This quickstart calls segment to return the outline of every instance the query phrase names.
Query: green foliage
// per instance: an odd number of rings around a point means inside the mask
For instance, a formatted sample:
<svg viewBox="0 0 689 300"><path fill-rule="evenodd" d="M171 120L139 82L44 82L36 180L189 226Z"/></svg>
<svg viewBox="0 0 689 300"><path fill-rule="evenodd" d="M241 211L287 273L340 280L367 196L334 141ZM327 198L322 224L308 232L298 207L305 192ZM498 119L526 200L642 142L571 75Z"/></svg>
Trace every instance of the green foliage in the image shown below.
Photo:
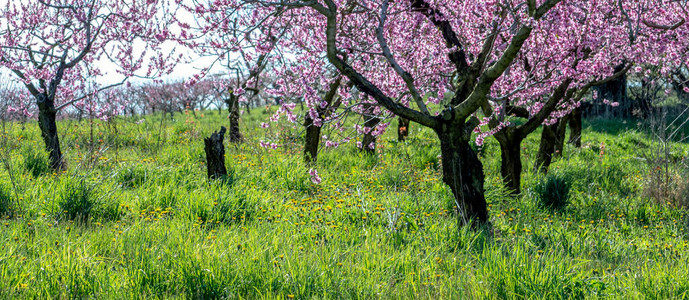
<svg viewBox="0 0 689 300"><path fill-rule="evenodd" d="M22 148L23 164L24 169L30 174L34 177L38 177L50 173L50 165L49 160L47 155L44 151L38 150L31 146L27 146Z"/></svg>
<svg viewBox="0 0 689 300"><path fill-rule="evenodd" d="M571 181L569 177L561 174L551 174L546 175L534 188L534 191L541 207L559 211L564 209L567 205L569 201L569 196L571 185Z"/></svg>
<svg viewBox="0 0 689 300"><path fill-rule="evenodd" d="M213 206L211 213L212 219L218 222L227 224L232 223L250 221L255 216L258 205L258 201L251 195L235 189L234 193L219 197Z"/></svg>
<svg viewBox="0 0 689 300"><path fill-rule="evenodd" d="M0 217L11 215L13 211L12 201L13 195L11 194L11 190L4 185L0 184Z"/></svg>
<svg viewBox="0 0 689 300"><path fill-rule="evenodd" d="M96 200L92 188L82 179L67 179L62 183L58 196L58 207L59 205L58 219L65 218L69 220L75 220L83 222L88 221L93 209L96 204Z"/></svg>
<svg viewBox="0 0 689 300"><path fill-rule="evenodd" d="M125 188L134 188L139 187L145 184L148 178L148 170L142 166L137 165L122 168L116 175L116 180L119 185Z"/></svg>

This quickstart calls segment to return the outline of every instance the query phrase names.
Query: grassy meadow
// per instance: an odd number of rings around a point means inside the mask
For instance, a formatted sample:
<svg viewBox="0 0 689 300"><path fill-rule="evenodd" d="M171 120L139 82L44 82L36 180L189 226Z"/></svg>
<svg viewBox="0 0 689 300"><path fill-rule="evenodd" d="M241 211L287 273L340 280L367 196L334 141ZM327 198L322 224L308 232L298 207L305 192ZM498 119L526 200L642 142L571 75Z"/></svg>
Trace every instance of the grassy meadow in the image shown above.
<svg viewBox="0 0 689 300"><path fill-rule="evenodd" d="M129 298L252 299L415 298L448 299L575 298L660 299L689 297L689 252L686 213L681 201L661 201L649 196L649 179L660 172L643 158L654 149L649 135L636 129L636 121L586 120L581 149L567 145L563 157L555 161L547 177L531 172L541 131L525 140L523 194L513 198L504 190L499 173L499 146L491 137L479 150L484 166L493 233L457 227L450 190L442 183L437 136L413 123L409 141L398 144L393 124L380 141L375 158L360 153L353 143L321 151L316 168L323 183L313 184L302 158L302 128L284 124L260 129L270 114L262 107L242 116L243 144L226 144L226 163L231 174L226 181L207 181L202 138L227 124L226 114L215 111L177 113L172 121L168 115L116 119L109 122L65 120L57 123L68 166L63 174L49 172L37 123L3 123L0 154L3 164L0 170L0 298L85 298L112 299ZM557 210L542 206L543 185L554 178L569 186L569 205ZM671 155L677 163L689 154L687 144L673 144ZM273 151L259 146L260 139L279 138L281 147ZM679 170L671 177L681 180Z"/></svg>

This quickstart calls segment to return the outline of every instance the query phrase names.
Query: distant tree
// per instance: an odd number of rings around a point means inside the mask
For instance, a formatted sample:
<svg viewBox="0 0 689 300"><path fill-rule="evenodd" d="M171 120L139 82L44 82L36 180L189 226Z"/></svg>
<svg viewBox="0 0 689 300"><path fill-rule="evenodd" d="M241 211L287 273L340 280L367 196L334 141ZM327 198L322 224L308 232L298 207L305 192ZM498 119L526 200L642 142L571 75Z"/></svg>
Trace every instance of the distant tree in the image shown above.
<svg viewBox="0 0 689 300"><path fill-rule="evenodd" d="M248 114L252 102L257 102L257 98L266 85L263 81L264 72L274 61L275 57L273 52L276 44L284 36L284 30L269 25L260 27L251 27L245 21L251 18L250 13L239 10L234 12L238 15L229 19L225 17L224 6L213 3L203 3L209 5L191 5L186 1L178 1L179 4L195 17L193 22L179 21L182 31L177 40L196 52L201 57L213 57L215 61L190 80L187 84L192 85L206 76L209 71L217 65L225 67L227 73L224 77L224 84L220 85L224 91L224 100L229 113L229 123L228 133L230 142L239 142L242 138L239 125L240 115L240 105L244 104ZM258 37L267 35L268 39Z"/></svg>

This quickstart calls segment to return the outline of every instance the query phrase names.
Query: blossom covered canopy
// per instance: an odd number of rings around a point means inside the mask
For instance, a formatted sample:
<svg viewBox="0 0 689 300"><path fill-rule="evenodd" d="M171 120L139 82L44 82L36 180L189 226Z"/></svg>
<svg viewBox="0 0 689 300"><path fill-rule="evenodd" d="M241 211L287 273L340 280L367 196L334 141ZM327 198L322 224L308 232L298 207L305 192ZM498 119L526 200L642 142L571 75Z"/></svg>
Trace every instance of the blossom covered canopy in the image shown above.
<svg viewBox="0 0 689 300"><path fill-rule="evenodd" d="M321 0L317 1L297 0L272 1L266 0L218 0L206 2L196 1L187 7L213 23L206 30L226 33L235 37L224 42L247 55L269 52L279 74L275 95L301 95L312 110L323 101L316 91L339 76L328 60L328 12L335 12L332 17L336 23L334 45L338 56L390 99L415 111L435 116L450 105L458 107L462 101L447 103L447 98L467 87L470 95L473 84L482 78L467 78L465 74L477 69L482 77L516 46L518 51L516 56L491 84L485 99L490 101L499 113L506 105L526 107L531 115L537 113L561 83L570 81L569 88L582 88L593 81L611 76L616 66L661 65L665 73L684 62L687 45L687 5L684 1L666 0L589 0L585 1L563 0L397 0ZM580 98L561 104L551 118L557 118L573 108ZM356 102L366 101L364 97L352 97L344 83L339 91L346 100ZM527 33L522 45L515 45L514 40ZM275 47L268 47L277 36L282 37Z"/></svg>
<svg viewBox="0 0 689 300"><path fill-rule="evenodd" d="M151 76L169 72L179 59L176 53L163 51L161 45L171 34L164 16L171 13L172 6L163 0L138 1L134 0L113 1L105 0L73 1L59 0L29 0L25 1L7 1L0 8L0 68L8 69L34 96L45 93L54 98L58 110L78 99L94 93L104 87L95 83L94 78L104 75L103 62L107 61L116 66L116 71L125 78L133 76Z"/></svg>

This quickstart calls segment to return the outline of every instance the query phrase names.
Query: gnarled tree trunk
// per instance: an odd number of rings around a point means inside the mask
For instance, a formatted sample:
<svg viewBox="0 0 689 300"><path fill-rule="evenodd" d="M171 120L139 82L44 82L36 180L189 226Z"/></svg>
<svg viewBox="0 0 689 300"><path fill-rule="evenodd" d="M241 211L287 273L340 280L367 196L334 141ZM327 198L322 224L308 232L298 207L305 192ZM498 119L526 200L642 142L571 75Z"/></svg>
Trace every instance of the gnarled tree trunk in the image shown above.
<svg viewBox="0 0 689 300"><path fill-rule="evenodd" d="M56 117L57 111L54 104L54 100L44 94L39 94L37 97L37 102L39 110L39 126L46 149L49 152L50 166L53 170L62 170L64 166L63 158L60 145L56 122Z"/></svg>
<svg viewBox="0 0 689 300"><path fill-rule="evenodd" d="M469 142L471 129L467 132L464 126L457 126L456 124L449 126L441 126L436 132L440 140L442 160L443 180L450 188L455 198L456 206L459 212L460 221L465 225L471 222L472 226L479 227L488 224L488 214L486 201L484 195L484 179L483 166L474 150L471 148Z"/></svg>

